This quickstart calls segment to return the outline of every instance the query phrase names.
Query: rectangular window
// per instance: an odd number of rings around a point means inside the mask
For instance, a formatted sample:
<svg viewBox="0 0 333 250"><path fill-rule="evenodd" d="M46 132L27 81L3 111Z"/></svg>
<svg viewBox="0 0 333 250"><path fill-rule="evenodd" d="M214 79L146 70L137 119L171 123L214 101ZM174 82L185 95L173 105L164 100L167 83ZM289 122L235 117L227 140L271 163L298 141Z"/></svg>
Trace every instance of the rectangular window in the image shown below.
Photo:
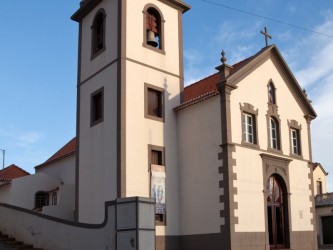
<svg viewBox="0 0 333 250"><path fill-rule="evenodd" d="M270 128L269 126L270 134L270 144L271 148L275 149L279 149L278 138L278 129L276 121L272 118L271 117L269 122L270 126L269 124Z"/></svg>
<svg viewBox="0 0 333 250"><path fill-rule="evenodd" d="M248 113L243 113L243 139L245 142L252 143L256 143L255 140L255 120L253 116L254 115L246 114Z"/></svg>
<svg viewBox="0 0 333 250"><path fill-rule="evenodd" d="M292 153L295 154L299 155L301 154L300 149L300 141L299 130L297 129L291 129L291 141Z"/></svg>
<svg viewBox="0 0 333 250"><path fill-rule="evenodd" d="M257 127L257 123L258 109L255 109L255 107L249 103L243 103L245 104L240 104L242 127L242 145L249 147L259 148L259 143L257 131L258 129Z"/></svg>
<svg viewBox="0 0 333 250"><path fill-rule="evenodd" d="M91 96L91 126L93 126L103 121L103 117L104 107L103 109L104 104L103 91L104 93L103 88L101 88L93 93Z"/></svg>
<svg viewBox="0 0 333 250"><path fill-rule="evenodd" d="M164 93L163 89L152 85L146 84L145 85L145 117L151 119L164 122L164 106L163 108L164 102Z"/></svg>
<svg viewBox="0 0 333 250"><path fill-rule="evenodd" d="M151 153L151 164L159 165L163 165L162 160L162 151L154 150L152 150Z"/></svg>
<svg viewBox="0 0 333 250"><path fill-rule="evenodd" d="M149 151L151 179L150 187L151 197L155 199L156 203L155 208L155 220L157 225L166 225L165 191L165 179L164 148L156 146L149 145Z"/></svg>
<svg viewBox="0 0 333 250"><path fill-rule="evenodd" d="M317 181L317 195L322 195L323 193L322 186L322 182L321 181Z"/></svg>
<svg viewBox="0 0 333 250"><path fill-rule="evenodd" d="M162 118L162 97L161 92L153 89L148 88L148 115L149 115L153 116Z"/></svg>

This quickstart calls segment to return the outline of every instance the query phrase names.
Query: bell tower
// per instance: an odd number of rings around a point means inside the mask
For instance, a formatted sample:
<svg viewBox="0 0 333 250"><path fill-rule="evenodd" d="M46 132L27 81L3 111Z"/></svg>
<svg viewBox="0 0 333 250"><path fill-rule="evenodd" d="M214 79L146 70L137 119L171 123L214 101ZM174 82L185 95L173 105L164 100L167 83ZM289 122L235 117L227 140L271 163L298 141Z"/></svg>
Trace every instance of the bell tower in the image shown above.
<svg viewBox="0 0 333 250"><path fill-rule="evenodd" d="M79 222L98 223L104 221L104 203L118 198L138 196L158 198L159 204L156 208L156 235L179 235L178 172L178 154L176 116L173 110L181 102L184 82L183 67L182 24L182 14L191 7L179 0L86 0L81 2L80 7L71 18L79 23L78 81L77 86L77 148L76 171L76 217Z"/></svg>

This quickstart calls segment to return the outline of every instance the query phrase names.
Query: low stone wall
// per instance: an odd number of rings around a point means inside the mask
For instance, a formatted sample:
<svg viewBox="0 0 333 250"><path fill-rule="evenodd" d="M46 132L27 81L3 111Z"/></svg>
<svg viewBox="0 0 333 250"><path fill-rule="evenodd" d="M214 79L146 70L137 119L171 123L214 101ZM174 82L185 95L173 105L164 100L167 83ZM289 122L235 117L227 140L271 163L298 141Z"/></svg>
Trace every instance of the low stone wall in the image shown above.
<svg viewBox="0 0 333 250"><path fill-rule="evenodd" d="M105 203L105 219L103 223L99 224L87 224L68 221L45 215L25 209L6 204L0 203L0 231L10 236L27 244L32 244L36 247L46 250L90 250L94 249L113 250L117 249L117 229L118 227L118 234L124 230L134 233L137 237L128 238L123 236L118 241L124 244L130 244L136 247L132 249L155 249L155 233L154 229L144 228L144 234L149 233L149 239L139 243L140 230L142 230L136 221L154 221L154 202L149 199L135 197L122 199ZM130 223L127 218L126 223L132 225L129 227L123 227L119 232L119 221L125 221L129 213L128 206L134 206L133 213L139 215L145 213L143 217L139 220L136 216L132 217ZM148 248L144 243L150 244ZM144 206L144 211L140 208ZM118 219L118 225L115 224ZM125 208L124 204L128 204Z"/></svg>

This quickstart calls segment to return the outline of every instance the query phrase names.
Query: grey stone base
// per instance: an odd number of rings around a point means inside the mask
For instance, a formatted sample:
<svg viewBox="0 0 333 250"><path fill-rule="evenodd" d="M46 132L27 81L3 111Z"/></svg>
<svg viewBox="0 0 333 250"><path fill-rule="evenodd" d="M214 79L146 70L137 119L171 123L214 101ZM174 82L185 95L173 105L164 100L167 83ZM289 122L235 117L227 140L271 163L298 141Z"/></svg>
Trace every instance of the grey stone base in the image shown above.
<svg viewBox="0 0 333 250"><path fill-rule="evenodd" d="M228 243L229 241L223 233L190 235L182 236L156 236L156 250L230 250L269 250L270 248L269 244L267 241L267 234L264 232L243 232L241 233L233 233L232 243L232 248ZM290 243L291 247L287 249L298 250L316 250L317 248L315 240L315 233L310 231L299 232L291 232Z"/></svg>
<svg viewBox="0 0 333 250"><path fill-rule="evenodd" d="M298 231L296 232L291 232L291 249L296 250L313 250L317 249L317 244L315 240L316 237L314 232L308 231Z"/></svg>

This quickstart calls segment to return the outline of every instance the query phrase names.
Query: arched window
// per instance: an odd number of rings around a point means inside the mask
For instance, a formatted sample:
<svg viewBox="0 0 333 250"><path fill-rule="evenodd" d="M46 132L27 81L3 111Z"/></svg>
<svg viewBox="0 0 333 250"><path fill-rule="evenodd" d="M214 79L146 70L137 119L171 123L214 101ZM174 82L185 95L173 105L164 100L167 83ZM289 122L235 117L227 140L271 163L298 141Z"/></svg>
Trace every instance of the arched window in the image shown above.
<svg viewBox="0 0 333 250"><path fill-rule="evenodd" d="M144 44L148 45L148 47L151 47L156 48L162 50L164 46L163 41L163 18L162 16L155 6L154 7L150 6L144 12L145 16L144 23L145 28L144 31Z"/></svg>
<svg viewBox="0 0 333 250"><path fill-rule="evenodd" d="M102 8L101 10L99 10L95 16L91 29L92 29L92 57L96 56L100 53L105 50L105 19L106 17L105 12Z"/></svg>
<svg viewBox="0 0 333 250"><path fill-rule="evenodd" d="M269 120L269 132L270 148L280 150L280 141L279 134L280 136L279 129L279 124L278 122L274 117L270 117Z"/></svg>
<svg viewBox="0 0 333 250"><path fill-rule="evenodd" d="M268 87L268 99L269 103L274 104L276 104L276 96L275 87L273 83L274 82L269 82Z"/></svg>
<svg viewBox="0 0 333 250"><path fill-rule="evenodd" d="M40 209L44 206L48 206L49 204L49 196L47 192L40 191L35 194L35 209Z"/></svg>
<svg viewBox="0 0 333 250"><path fill-rule="evenodd" d="M53 192L52 195L52 205L55 206L57 205L57 192Z"/></svg>

